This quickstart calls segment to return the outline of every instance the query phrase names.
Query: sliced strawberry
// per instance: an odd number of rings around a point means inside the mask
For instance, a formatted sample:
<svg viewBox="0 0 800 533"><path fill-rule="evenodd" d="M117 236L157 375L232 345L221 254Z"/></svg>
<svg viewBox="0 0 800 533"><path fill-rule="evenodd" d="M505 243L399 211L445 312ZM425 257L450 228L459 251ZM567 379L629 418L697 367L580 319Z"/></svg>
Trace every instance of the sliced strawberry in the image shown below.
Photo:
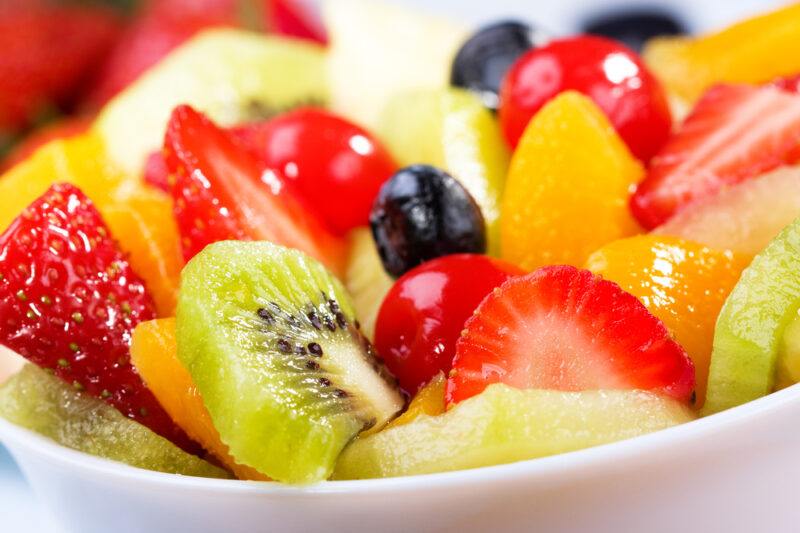
<svg viewBox="0 0 800 533"><path fill-rule="evenodd" d="M279 34L310 40L323 44L327 44L327 33L325 29L319 12L309 0L266 0L266 27Z"/></svg>
<svg viewBox="0 0 800 533"><path fill-rule="evenodd" d="M17 352L39 366L48 369L80 390L104 399L126 415L188 450L196 449L183 432L175 425L144 384L128 358L132 331L139 322L155 318L154 305L144 286L114 242L95 207L76 187L66 184L56 184L24 211L0 237L0 343Z"/></svg>
<svg viewBox="0 0 800 533"><path fill-rule="evenodd" d="M480 393L491 383L503 383L519 388L533 388L572 391L603 389L637 389L654 391L685 401L691 398L695 383L694 367L686 352L672 339L666 327L646 309L639 300L616 285L587 271L568 266L548 266L522 277L512 278L485 298L468 322L457 344L453 367L447 385L447 400L450 405Z"/></svg>
<svg viewBox="0 0 800 533"><path fill-rule="evenodd" d="M15 6L0 5L0 126L4 130L13 130L28 126L59 105L68 103L105 55L115 40L120 27L119 20L113 12L99 8L40 5Z"/></svg>
<svg viewBox="0 0 800 533"><path fill-rule="evenodd" d="M229 133L221 129L189 106L180 106L174 110L167 128L164 150L167 166L175 181L172 191L175 202L175 215L182 237L184 254L187 261L209 244L221 240L266 240L301 250L323 262L337 273L341 271L345 245L327 229L291 188L291 184L275 171L262 170L254 158L234 141Z"/></svg>
<svg viewBox="0 0 800 533"><path fill-rule="evenodd" d="M167 193L171 193L171 187L169 179L169 172L162 151L160 150L150 154L146 160L143 177L145 182Z"/></svg>
<svg viewBox="0 0 800 533"><path fill-rule="evenodd" d="M741 85L722 85L709 90L677 132L652 161L648 174L631 199L631 211L645 228L651 229L661 224L686 205L701 198L713 195L722 188L761 174L790 161L800 141L800 97L773 87L756 87Z"/></svg>

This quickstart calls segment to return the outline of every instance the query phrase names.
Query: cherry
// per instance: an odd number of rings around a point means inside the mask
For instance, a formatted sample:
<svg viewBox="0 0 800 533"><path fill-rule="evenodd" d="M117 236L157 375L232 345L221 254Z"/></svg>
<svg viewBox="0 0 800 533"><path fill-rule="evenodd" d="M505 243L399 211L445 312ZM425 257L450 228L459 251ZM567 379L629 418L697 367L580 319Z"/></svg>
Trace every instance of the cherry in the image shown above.
<svg viewBox="0 0 800 533"><path fill-rule="evenodd" d="M511 277L524 273L515 266L483 255L456 254L429 261L408 272L396 282L384 300L379 312L376 326L375 347L389 369L398 379L402 388L412 395L439 372L449 372L455 352L455 346L466 321L484 298L493 290Z"/></svg>
<svg viewBox="0 0 800 533"><path fill-rule="evenodd" d="M355 227L367 225L372 204L381 186L396 171L396 165L386 149L364 129L327 111L313 108L300 108L267 121L234 128L233 133L264 167L277 169L294 182L298 191L332 230L341 234Z"/></svg>
<svg viewBox="0 0 800 533"><path fill-rule="evenodd" d="M554 41L525 53L512 67L501 86L499 116L504 133L510 145L515 147L530 119L547 101L565 90L576 90L590 97L603 110L636 157L646 162L657 152L668 138L671 128L671 114L665 94L661 86L635 53L613 40L595 36L578 36Z"/></svg>

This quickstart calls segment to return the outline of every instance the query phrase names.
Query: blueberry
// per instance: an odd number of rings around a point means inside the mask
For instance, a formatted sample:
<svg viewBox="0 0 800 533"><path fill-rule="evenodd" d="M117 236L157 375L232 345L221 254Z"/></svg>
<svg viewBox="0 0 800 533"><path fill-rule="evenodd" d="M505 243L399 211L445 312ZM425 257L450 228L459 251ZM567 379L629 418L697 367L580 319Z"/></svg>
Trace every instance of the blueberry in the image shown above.
<svg viewBox="0 0 800 533"><path fill-rule="evenodd" d="M462 45L453 62L451 73L451 85L468 89L478 94L486 107L496 111L498 104L498 93L503 78L510 67L521 55L536 45L535 33L531 26L518 21L503 21L486 26L477 31Z"/></svg>
<svg viewBox="0 0 800 533"><path fill-rule="evenodd" d="M385 269L390 275L398 277L407 271L424 262L441 256L457 253L484 253L486 249L485 223L479 208L473 199L461 184L447 173L435 167L424 165L413 165L400 170L383 185L373 205L370 217L371 230Z"/></svg>
<svg viewBox="0 0 800 533"><path fill-rule="evenodd" d="M630 11L598 16L586 22L583 27L585 32L615 39L625 44L633 50L640 51L647 40L660 35L678 35L687 33L687 29L682 22L667 12L659 11L645 10L641 11Z"/></svg>

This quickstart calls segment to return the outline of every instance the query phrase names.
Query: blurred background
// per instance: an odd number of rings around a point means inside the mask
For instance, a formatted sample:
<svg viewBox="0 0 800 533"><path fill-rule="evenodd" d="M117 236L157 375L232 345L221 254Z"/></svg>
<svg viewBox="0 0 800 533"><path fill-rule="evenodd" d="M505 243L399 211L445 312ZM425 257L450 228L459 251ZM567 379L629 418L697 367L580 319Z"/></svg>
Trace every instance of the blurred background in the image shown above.
<svg viewBox="0 0 800 533"><path fill-rule="evenodd" d="M9 168L50 139L78 134L87 128L100 107L170 51L201 30L214 26L233 26L324 42L328 38L316 11L317 0L0 0L0 171ZM503 18L520 18L553 35L588 32L602 34L622 40L635 49L651 35L707 32L758 12L789 3L784 0L434 0L376 0L408 5L475 24ZM58 531L38 508L19 471L0 446L0 531ZM0 380L14 368L0 355Z"/></svg>

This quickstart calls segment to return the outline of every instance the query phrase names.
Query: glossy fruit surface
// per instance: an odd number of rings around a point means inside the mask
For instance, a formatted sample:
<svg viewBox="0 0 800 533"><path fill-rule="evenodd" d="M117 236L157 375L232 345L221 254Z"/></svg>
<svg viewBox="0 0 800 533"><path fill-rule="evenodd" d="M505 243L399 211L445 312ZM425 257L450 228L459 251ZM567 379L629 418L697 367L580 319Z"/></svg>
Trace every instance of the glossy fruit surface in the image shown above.
<svg viewBox="0 0 800 533"><path fill-rule="evenodd" d="M532 270L543 265L563 263L581 266L592 252L608 242L636 234L640 231L627 206L630 190L641 178L643 171L597 106L586 97L574 92L567 92L553 99L531 121L512 159L502 205L500 225L501 257L527 270Z"/></svg>
<svg viewBox="0 0 800 533"><path fill-rule="evenodd" d="M795 221L781 232L752 262L744 272L722 308L716 327L709 376L705 413L710 414L742 404L770 393L775 385L778 353L785 328L793 320L800 305L800 278L796 275L800 268L800 221Z"/></svg>
<svg viewBox="0 0 800 533"><path fill-rule="evenodd" d="M507 20L484 26L471 35L461 47L453 60L451 71L451 85L467 89L476 93L487 108L496 110L499 103L499 92L502 80L513 63L523 54L535 46L535 30L529 25L523 22L512 20Z"/></svg>
<svg viewBox="0 0 800 533"><path fill-rule="evenodd" d="M334 479L363 479L435 473L509 463L567 452L638 436L693 420L695 416L683 403L660 395L641 391L597 391L567 392L544 390L518 390L505 385L493 385L483 393L467 400L439 416L420 416L411 422L358 440L344 451L334 473Z"/></svg>
<svg viewBox="0 0 800 533"><path fill-rule="evenodd" d="M385 429L404 425L412 422L421 416L438 416L442 414L446 411L445 395L445 389L447 380L445 373L440 373L436 375L414 395L406 410L399 416L389 423Z"/></svg>
<svg viewBox="0 0 800 533"><path fill-rule="evenodd" d="M177 225L174 219L171 199L159 191L142 189L126 195L123 199L103 204L100 211L111 232L115 236L122 251L126 253L133 270L143 281L155 304L158 316L163 317L174 316L180 280L180 273L184 264Z"/></svg>
<svg viewBox="0 0 800 533"><path fill-rule="evenodd" d="M631 210L644 228L651 229L663 223L690 203L712 196L724 188L754 177L790 162L800 141L800 97L772 87L755 87L747 85L722 85L712 89L703 97L689 116L651 162L646 179L640 184L631 199Z"/></svg>
<svg viewBox="0 0 800 533"><path fill-rule="evenodd" d="M19 373L8 380L0 389L0 416L13 423L49 438L61 445L90 454L144 469L187 476L222 478L230 477L226 472L195 456L187 453L147 428L125 416L104 402L76 390L71 386L34 365L26 365Z"/></svg>
<svg viewBox="0 0 800 533"><path fill-rule="evenodd" d="M96 209L76 187L59 183L23 212L0 237L0 339L3 344L38 365L51 371L77 389L105 400L123 413L186 449L192 445L163 410L131 365L129 355L130 336L137 323L155 318L154 306L142 282L118 248Z"/></svg>
<svg viewBox="0 0 800 533"><path fill-rule="evenodd" d="M310 40L323 44L327 44L327 33L313 2L308 0L265 0L265 6L267 27L278 34Z"/></svg>
<svg viewBox="0 0 800 533"><path fill-rule="evenodd" d="M655 39L648 42L643 55L648 66L661 80L670 91L690 103L700 98L706 90L719 83L764 83L781 76L791 76L800 72L800 57L795 32L800 20L800 5L791 4L768 13L742 21L718 32L693 38L673 37Z"/></svg>
<svg viewBox="0 0 800 533"><path fill-rule="evenodd" d="M488 250L493 255L499 254L499 226L500 204L508 169L510 155L496 119L482 104L477 96L463 89L448 88L429 90L417 90L401 93L390 100L383 112L378 132L400 165L428 164L445 170L462 184L480 207L487 229Z"/></svg>
<svg viewBox="0 0 800 533"><path fill-rule="evenodd" d="M373 206L370 218L372 233L385 269L391 275L397 277L423 262L446 255L461 253L484 253L486 249L486 237L484 220L478 206L462 185L446 172L428 165L413 165L400 170L382 186Z"/></svg>
<svg viewBox="0 0 800 533"><path fill-rule="evenodd" d="M307 200L309 205L328 226L339 234L368 223L370 210L380 187L396 171L396 165L385 148L366 130L328 111L314 108L300 108L264 122L245 125L233 130L234 136L242 142L263 167L277 170L295 185L295 189Z"/></svg>
<svg viewBox="0 0 800 533"><path fill-rule="evenodd" d="M290 183L277 171L264 171L246 150L240 147L229 134L215 125L203 115L188 106L180 106L174 111L167 130L164 149L168 168L176 180L173 189L175 215L181 235L184 254L187 261L211 243L223 240L266 240L302 250L323 261L337 272L341 271L345 252L343 243L326 229L313 212L292 189Z"/></svg>
<svg viewBox="0 0 800 533"><path fill-rule="evenodd" d="M690 401L695 385L694 367L686 352L673 340L664 324L650 313L641 302L614 283L604 280L588 271L566 266L550 266L508 281L485 299L465 325L465 330L457 344L457 351L447 385L447 401L450 406L476 395L493 383L502 383L524 389L550 389L566 391L605 389L637 389L655 392L686 402Z"/></svg>
<svg viewBox="0 0 800 533"><path fill-rule="evenodd" d="M324 49L312 43L232 29L211 29L197 35L176 49L119 94L102 109L93 128L104 140L111 160L129 174L138 175L142 172L148 156L162 146L165 129L174 108L179 105L191 105L225 126L261 119L310 102L324 105L327 100L327 86L324 75Z"/></svg>
<svg viewBox="0 0 800 533"><path fill-rule="evenodd" d="M750 259L734 256L731 252L711 249L702 245L672 237L645 235L616 241L607 245L591 255L587 262L587 268L605 279L615 282L623 289L637 297L653 315L660 319L692 359L696 372L696 407L703 406L715 326L721 308Z"/></svg>
<svg viewBox="0 0 800 533"><path fill-rule="evenodd" d="M412 395L439 372L449 373L455 353L455 345L467 320L487 294L513 276L523 274L522 270L505 262L480 255L459 254L443 257L424 263L406 273L396 282L383 301L376 326L375 347L391 372L399 380L401 387Z"/></svg>
<svg viewBox="0 0 800 533"><path fill-rule="evenodd" d="M652 232L657 234L675 236L702 243L712 248L729 250L751 257L758 253L788 225L800 215L800 171L795 167L782 167L769 173L748 180L720 191L715 195L689 205Z"/></svg>
<svg viewBox="0 0 800 533"><path fill-rule="evenodd" d="M369 228L360 228L353 231L349 237L349 253L346 271L343 281L348 292L351 296L357 317L361 325L361 329L370 341L374 340L375 327L378 313L385 296L393 286L394 281L385 271Z"/></svg>
<svg viewBox="0 0 800 533"><path fill-rule="evenodd" d="M190 375L178 358L174 318L149 321L139 324L133 332L131 344L131 359L143 380L175 422L193 439L200 444L239 479L264 480L268 479L253 469L238 463L230 456L227 446L222 442L199 393Z"/></svg>
<svg viewBox="0 0 800 533"><path fill-rule="evenodd" d="M636 157L646 162L654 155L668 138L672 123L669 107L661 86L635 54L617 42L597 36L579 36L555 40L528 52L515 63L504 80L501 90L499 115L506 138L511 146L516 146L531 118L551 99L564 91L575 90L591 98L603 111Z"/></svg>

